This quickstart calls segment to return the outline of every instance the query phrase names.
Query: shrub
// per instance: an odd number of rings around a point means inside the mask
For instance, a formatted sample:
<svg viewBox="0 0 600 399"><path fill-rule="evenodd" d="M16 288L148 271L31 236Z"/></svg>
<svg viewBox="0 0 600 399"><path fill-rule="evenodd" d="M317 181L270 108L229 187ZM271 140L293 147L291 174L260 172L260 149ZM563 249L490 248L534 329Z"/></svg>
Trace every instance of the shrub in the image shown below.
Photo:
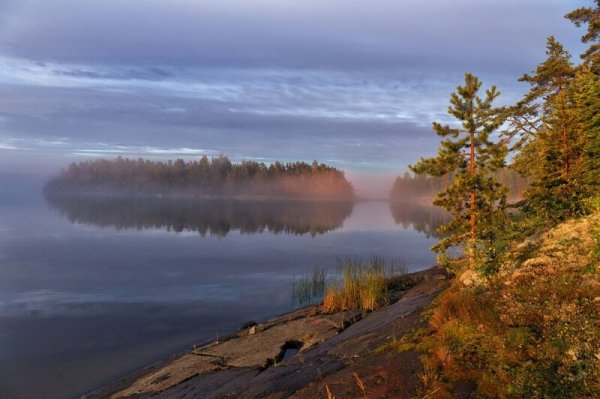
<svg viewBox="0 0 600 399"><path fill-rule="evenodd" d="M431 313L428 329L420 333L421 340L416 348L423 353L424 376L423 381L429 398L453 397L461 386L471 386L473 397L490 398L585 398L600 397L600 272L598 258L600 212L590 217L565 223L550 231L533 245L527 245L526 255L511 253L512 263L504 265L499 274L489 279L486 286L465 287L456 280L451 287L439 296Z"/></svg>

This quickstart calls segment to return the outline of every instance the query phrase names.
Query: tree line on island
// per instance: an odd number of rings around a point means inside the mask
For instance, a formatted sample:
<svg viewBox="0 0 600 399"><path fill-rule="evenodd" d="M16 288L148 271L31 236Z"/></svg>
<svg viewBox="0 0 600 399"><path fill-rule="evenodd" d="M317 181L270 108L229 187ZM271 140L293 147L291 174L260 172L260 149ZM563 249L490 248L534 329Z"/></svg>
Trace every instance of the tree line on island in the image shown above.
<svg viewBox="0 0 600 399"><path fill-rule="evenodd" d="M73 163L48 182L44 190L50 192L63 192L75 193L100 192L166 194L187 194L205 196L243 196L273 198L281 197L310 198L354 199L353 185L346 179L344 172L325 164L314 161L310 164L303 162L283 163L278 161L268 165L261 162L246 160L234 164L227 156L221 155L210 159L206 156L194 161L177 160L164 162L141 159L131 159L119 157L114 160L102 159Z"/></svg>

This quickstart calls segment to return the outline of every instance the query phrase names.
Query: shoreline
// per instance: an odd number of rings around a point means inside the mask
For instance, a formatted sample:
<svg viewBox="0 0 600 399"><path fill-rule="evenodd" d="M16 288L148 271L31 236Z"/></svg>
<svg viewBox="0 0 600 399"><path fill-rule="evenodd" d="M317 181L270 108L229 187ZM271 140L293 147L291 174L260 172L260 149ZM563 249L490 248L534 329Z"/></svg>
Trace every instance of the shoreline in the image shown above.
<svg viewBox="0 0 600 399"><path fill-rule="evenodd" d="M215 200L248 201L264 202L275 201L321 202L361 202L369 199L357 196L352 197L320 196L274 196L247 194L209 194L185 190L176 190L163 192L150 190L146 191L142 190L106 189L74 190L49 188L47 185L42 188L42 192L45 197L79 197L84 198L88 197L99 198L157 199L174 200L195 200L204 201Z"/></svg>
<svg viewBox="0 0 600 399"><path fill-rule="evenodd" d="M411 330L421 322L420 313L448 284L445 272L438 266L398 277L412 283L410 288L393 293L390 304L376 311L366 313L359 310L349 310L330 314L322 313L320 304L306 306L257 323L252 322L217 342L211 340L129 374L82 397L91 398L200 397L213 398L242 397L248 398L269 396L275 398L293 397L302 398L316 398L323 393L324 386L315 389L315 385L337 376L357 361L346 364L348 359L364 358L368 361L360 367L363 371L372 368L377 362L370 356L364 356L389 341L390 328L394 335ZM412 393L417 387L416 370L421 367L417 355L413 354L410 362L415 370L405 375L403 384L387 384L387 390L411 388ZM350 354L355 346L369 348L364 354ZM380 357L389 357L391 351L384 351ZM308 360L319 365L316 369L308 364ZM395 352L397 356L404 358L405 354ZM358 376L366 373L355 371ZM367 374L365 384L370 381Z"/></svg>
<svg viewBox="0 0 600 399"><path fill-rule="evenodd" d="M222 201L273 202L337 202L341 203L386 202L396 204L409 204L427 207L432 207L433 197L409 197L405 198L389 197L372 197L360 195L356 195L352 197L321 196L276 196L252 194L206 194L198 192L184 190L180 191L176 190L172 191L160 192L147 191L141 190L137 191L118 189L77 190L48 188L44 186L41 191L45 197L52 197L56 198L63 197L99 198L116 199L150 199L173 200L192 200L205 201L218 200Z"/></svg>

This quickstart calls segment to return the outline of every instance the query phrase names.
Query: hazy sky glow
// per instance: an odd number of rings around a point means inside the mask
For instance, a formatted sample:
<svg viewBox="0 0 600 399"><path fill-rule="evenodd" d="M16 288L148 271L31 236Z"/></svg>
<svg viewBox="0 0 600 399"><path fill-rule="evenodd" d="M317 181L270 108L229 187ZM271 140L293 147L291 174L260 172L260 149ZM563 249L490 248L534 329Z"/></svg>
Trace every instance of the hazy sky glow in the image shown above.
<svg viewBox="0 0 600 399"><path fill-rule="evenodd" d="M355 174L382 172L389 174L405 170L407 164L434 150L437 139L429 127L432 120L445 120L448 96L467 71L480 75L486 85L498 84L505 103L515 99L526 88L515 80L544 58L545 38L552 33L577 55L583 48L577 43L581 33L562 17L567 12L592 1L534 0L251 0L51 0L0 0L0 167L2 171L45 171L74 160L100 156L191 157L224 153L235 159L324 161Z"/></svg>

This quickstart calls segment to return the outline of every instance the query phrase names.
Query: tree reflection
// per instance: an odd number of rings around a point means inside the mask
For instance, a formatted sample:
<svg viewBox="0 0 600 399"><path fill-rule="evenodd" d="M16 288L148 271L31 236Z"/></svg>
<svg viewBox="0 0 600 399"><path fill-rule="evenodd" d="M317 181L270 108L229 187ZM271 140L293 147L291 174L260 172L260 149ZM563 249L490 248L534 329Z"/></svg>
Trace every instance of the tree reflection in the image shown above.
<svg viewBox="0 0 600 399"><path fill-rule="evenodd" d="M429 237L439 237L437 230L440 226L446 223L450 220L450 214L441 208L430 205L424 205L408 201L395 201L390 203L390 208L395 222L405 228L411 227L417 231L424 233Z"/></svg>
<svg viewBox="0 0 600 399"><path fill-rule="evenodd" d="M353 203L349 201L284 201L248 200L175 198L132 196L101 196L54 194L45 194L47 202L63 216L73 223L120 229L143 229L158 228L176 232L189 231L197 231L201 236L210 235L225 237L232 229L243 233L257 233L266 232L316 236L339 228L352 213Z"/></svg>

